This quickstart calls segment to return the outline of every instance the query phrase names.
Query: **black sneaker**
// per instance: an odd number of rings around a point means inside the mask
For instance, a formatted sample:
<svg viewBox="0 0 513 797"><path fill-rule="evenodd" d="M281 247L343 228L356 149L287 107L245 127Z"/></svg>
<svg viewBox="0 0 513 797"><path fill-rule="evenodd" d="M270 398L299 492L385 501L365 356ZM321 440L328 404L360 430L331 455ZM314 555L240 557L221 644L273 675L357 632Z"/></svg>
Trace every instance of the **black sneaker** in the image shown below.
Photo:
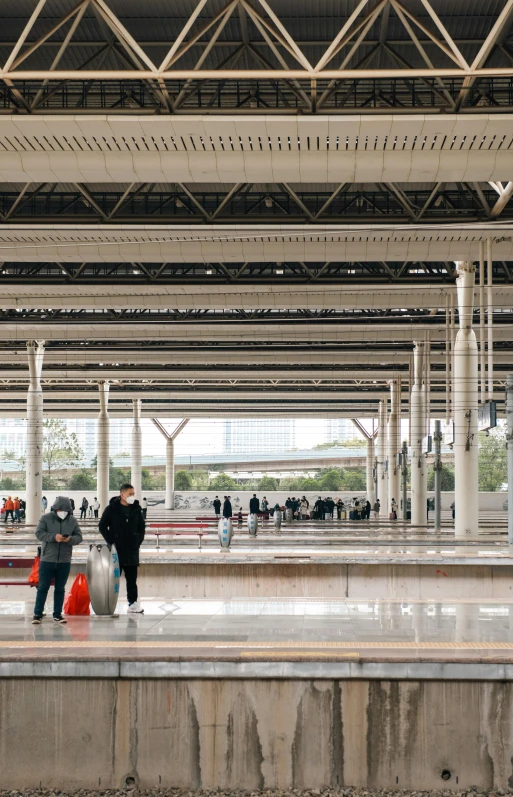
<svg viewBox="0 0 513 797"><path fill-rule="evenodd" d="M67 624L67 620L61 615L59 615L53 617L54 622L58 624Z"/></svg>
<svg viewBox="0 0 513 797"><path fill-rule="evenodd" d="M42 623L42 616L40 615L34 615L33 617L32 624L37 625Z"/></svg>

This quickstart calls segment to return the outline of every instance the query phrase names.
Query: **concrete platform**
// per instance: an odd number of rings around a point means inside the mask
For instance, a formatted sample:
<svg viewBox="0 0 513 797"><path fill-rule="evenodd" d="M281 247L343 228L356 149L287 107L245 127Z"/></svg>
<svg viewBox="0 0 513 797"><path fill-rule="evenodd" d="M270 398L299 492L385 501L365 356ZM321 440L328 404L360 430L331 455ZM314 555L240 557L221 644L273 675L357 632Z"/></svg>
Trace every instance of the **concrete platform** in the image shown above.
<svg viewBox="0 0 513 797"><path fill-rule="evenodd" d="M3 789L18 789L21 771L25 788L121 788L131 779L142 788L160 787L273 789L357 786L383 789L508 788L512 779L513 721L513 602L422 602L283 599L279 601L244 601L144 600L145 616L129 616L121 602L119 618L72 617L67 627L30 625L31 604L0 602L0 751Z"/></svg>

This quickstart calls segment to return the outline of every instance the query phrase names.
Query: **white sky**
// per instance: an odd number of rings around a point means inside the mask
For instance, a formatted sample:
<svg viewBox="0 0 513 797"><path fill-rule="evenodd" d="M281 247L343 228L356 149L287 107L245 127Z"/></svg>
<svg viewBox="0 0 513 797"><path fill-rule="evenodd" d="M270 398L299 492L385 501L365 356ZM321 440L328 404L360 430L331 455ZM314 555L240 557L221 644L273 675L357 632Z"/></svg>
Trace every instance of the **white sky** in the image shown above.
<svg viewBox="0 0 513 797"><path fill-rule="evenodd" d="M223 435L224 423L223 419L209 419L197 418L191 420L177 439L175 443L175 455L180 456L223 453ZM296 419L296 448L309 448L324 441L324 419ZM144 419L142 423L143 429L143 455L147 456L156 455L165 455L165 440L150 420ZM171 432L178 424L174 422L168 422L163 424Z"/></svg>

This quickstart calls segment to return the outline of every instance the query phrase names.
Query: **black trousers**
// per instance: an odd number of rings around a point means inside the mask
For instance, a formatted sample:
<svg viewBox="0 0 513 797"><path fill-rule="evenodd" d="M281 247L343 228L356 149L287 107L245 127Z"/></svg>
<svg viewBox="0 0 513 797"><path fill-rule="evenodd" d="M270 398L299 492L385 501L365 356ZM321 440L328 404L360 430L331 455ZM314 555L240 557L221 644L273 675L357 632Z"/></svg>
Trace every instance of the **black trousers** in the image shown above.
<svg viewBox="0 0 513 797"><path fill-rule="evenodd" d="M124 573L126 582L127 596L128 603L131 604L137 601L138 597L137 578L138 565L134 565L130 566L120 566L120 573Z"/></svg>

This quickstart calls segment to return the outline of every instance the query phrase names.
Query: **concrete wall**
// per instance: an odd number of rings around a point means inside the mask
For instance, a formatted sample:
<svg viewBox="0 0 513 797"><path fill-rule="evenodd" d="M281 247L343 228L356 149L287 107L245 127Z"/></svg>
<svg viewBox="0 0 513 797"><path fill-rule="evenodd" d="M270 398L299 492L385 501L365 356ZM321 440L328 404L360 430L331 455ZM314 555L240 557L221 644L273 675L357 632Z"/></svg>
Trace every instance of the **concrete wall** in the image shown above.
<svg viewBox="0 0 513 797"><path fill-rule="evenodd" d="M224 496L223 491L177 491L175 495L176 510L197 510L208 514L212 513L212 502L217 494L222 501ZM484 511L502 510L503 504L507 497L507 492L479 492L479 510ZM94 500L95 491L73 491L61 490L59 491L44 491L50 506L57 495L64 495L74 498L77 509L85 495L90 503ZM241 507L245 512L249 507L249 501L254 491L239 491L231 491L232 506L235 510ZM271 506L277 502L283 505L287 497L298 494L298 491L278 492L265 492L268 501ZM350 501L355 496L364 497L364 492L332 491L331 495L335 498L341 497L344 502ZM143 495L147 497L150 504L164 501L164 491L143 491ZM443 492L442 497L442 509L448 510L454 498L454 492ZM0 498L5 497L9 494L24 498L25 490L0 491ZM317 499L320 492L307 492L306 496L312 506ZM109 498L119 494L119 491L109 491ZM265 493L258 490L257 494L261 501ZM163 503L159 503L157 509L163 509ZM433 497L434 493L428 491L428 497ZM324 491L320 491L323 496L330 494Z"/></svg>
<svg viewBox="0 0 513 797"><path fill-rule="evenodd" d="M145 679L132 680L100 679L0 678L0 753L2 789L47 787L62 790L85 788L118 788L131 776L143 789L157 786L216 789L316 788L350 786L396 789L466 789L474 785L479 790L513 786L513 682L321 680ZM443 769L451 773L450 781L441 780Z"/></svg>

